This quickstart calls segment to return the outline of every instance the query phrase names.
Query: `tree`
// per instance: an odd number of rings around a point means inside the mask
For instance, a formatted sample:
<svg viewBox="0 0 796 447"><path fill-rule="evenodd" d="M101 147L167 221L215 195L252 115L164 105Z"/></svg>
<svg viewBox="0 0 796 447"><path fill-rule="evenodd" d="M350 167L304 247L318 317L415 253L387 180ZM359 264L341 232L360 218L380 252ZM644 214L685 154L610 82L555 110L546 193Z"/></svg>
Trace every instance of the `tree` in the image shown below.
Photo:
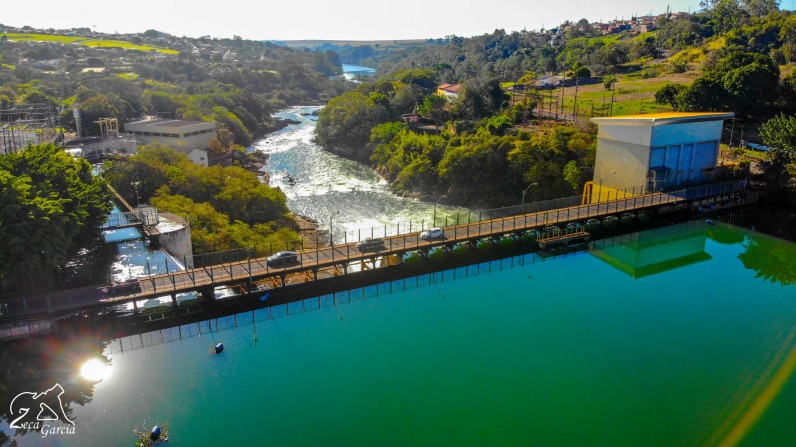
<svg viewBox="0 0 796 447"><path fill-rule="evenodd" d="M103 183L92 175L90 164L82 159L73 159L57 146L49 144L30 146L18 152L0 156L0 279L7 288L28 287L39 287L51 277L30 275L31 271L47 272L67 262L81 244L96 237L99 233L99 227L110 210L110 195Z"/></svg>
<svg viewBox="0 0 796 447"><path fill-rule="evenodd" d="M765 172L765 177L770 188L776 190L781 190L790 188L796 172L796 116L781 114L768 120L760 127L759 132L764 143L770 148L762 165Z"/></svg>
<svg viewBox="0 0 796 447"><path fill-rule="evenodd" d="M478 78L467 81L464 85L460 93L456 102L456 108L460 116L466 119L475 120L493 115L499 111L507 101L507 95L500 86L498 79L494 78L487 80Z"/></svg>
<svg viewBox="0 0 796 447"><path fill-rule="evenodd" d="M367 95L361 91L353 91L332 99L325 108L321 110L315 132L317 142L326 149L344 156L366 162L373 152L368 146L372 127L387 121L390 116L389 102L384 94L372 93Z"/></svg>
<svg viewBox="0 0 796 447"><path fill-rule="evenodd" d="M749 13L752 17L762 17L774 12L778 11L780 0L743 0L743 9Z"/></svg>
<svg viewBox="0 0 796 447"><path fill-rule="evenodd" d="M680 110L681 106L680 102L680 95L682 95L684 91L688 89L688 86L682 84L668 83L660 88L655 94L655 101L660 104L668 104L675 110Z"/></svg>
<svg viewBox="0 0 796 447"><path fill-rule="evenodd" d="M80 103L80 108L81 120L83 124L84 135L97 135L100 131L99 125L94 123L101 118L118 118L119 114L119 110L112 103L107 96L101 94L97 94Z"/></svg>
<svg viewBox="0 0 796 447"><path fill-rule="evenodd" d="M726 90L727 106L740 114L749 114L767 105L773 100L778 89L779 75L779 69L772 59L761 54L741 52L732 52L704 70L703 77L708 80L717 83Z"/></svg>
<svg viewBox="0 0 796 447"><path fill-rule="evenodd" d="M588 78L591 76L591 71L586 67L579 64L575 64L570 74L573 78L577 79Z"/></svg>
<svg viewBox="0 0 796 447"><path fill-rule="evenodd" d="M703 8L710 19L709 24L714 30L716 34L727 32L740 25L747 13L743 10L742 6L738 0L702 0L699 5Z"/></svg>

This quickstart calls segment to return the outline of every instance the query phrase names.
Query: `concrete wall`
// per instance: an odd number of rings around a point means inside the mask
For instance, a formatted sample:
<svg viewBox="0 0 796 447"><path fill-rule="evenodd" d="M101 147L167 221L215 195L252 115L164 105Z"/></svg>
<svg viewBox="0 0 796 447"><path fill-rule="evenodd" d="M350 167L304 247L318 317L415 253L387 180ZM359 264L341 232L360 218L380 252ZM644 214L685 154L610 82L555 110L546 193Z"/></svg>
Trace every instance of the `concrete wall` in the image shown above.
<svg viewBox="0 0 796 447"><path fill-rule="evenodd" d="M602 139L618 141L637 145L650 146L652 137L652 127L647 123L641 122L636 125L620 124L622 125L600 124L598 130L598 138Z"/></svg>
<svg viewBox="0 0 796 447"><path fill-rule="evenodd" d="M157 242L160 247L179 260L185 259L186 264L186 268L194 268L190 226L187 221L179 217L169 213L161 212L159 216L161 223L157 226L160 233L157 237Z"/></svg>
<svg viewBox="0 0 796 447"><path fill-rule="evenodd" d="M203 149L194 149L187 154L189 158L193 163L204 166L208 167L208 152Z"/></svg>
<svg viewBox="0 0 796 447"><path fill-rule="evenodd" d="M183 138L145 135L135 134L135 137L139 144L144 145L154 143L159 143L168 146L177 146L196 147L205 149L208 148L210 139L211 139L217 135L210 133L195 135Z"/></svg>
<svg viewBox="0 0 796 447"><path fill-rule="evenodd" d="M649 146L618 141L598 138L594 177L594 182L597 186L601 184L621 190L646 187L649 168L649 159L650 153Z"/></svg>

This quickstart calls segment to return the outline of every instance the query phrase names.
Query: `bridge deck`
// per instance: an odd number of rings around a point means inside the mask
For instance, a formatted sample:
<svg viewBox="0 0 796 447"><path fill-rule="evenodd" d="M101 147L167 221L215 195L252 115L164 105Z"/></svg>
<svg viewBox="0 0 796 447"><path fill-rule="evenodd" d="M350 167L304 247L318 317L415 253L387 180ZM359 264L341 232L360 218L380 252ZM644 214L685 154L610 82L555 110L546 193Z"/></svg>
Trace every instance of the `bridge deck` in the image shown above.
<svg viewBox="0 0 796 447"><path fill-rule="evenodd" d="M690 199L684 194L658 193L607 202L577 206L446 227L445 237L435 240L421 240L418 233L404 234L384 238L384 246L381 250L362 253L356 249L355 243L339 244L334 246L298 252L298 263L282 268L268 267L265 258L259 258L140 278L141 295L154 296L161 294L186 292L205 286L230 284L250 279L254 281L270 276L279 276L370 259L379 256L385 256L454 243L518 232L545 226L612 215L685 202ZM127 296L112 300L126 300Z"/></svg>

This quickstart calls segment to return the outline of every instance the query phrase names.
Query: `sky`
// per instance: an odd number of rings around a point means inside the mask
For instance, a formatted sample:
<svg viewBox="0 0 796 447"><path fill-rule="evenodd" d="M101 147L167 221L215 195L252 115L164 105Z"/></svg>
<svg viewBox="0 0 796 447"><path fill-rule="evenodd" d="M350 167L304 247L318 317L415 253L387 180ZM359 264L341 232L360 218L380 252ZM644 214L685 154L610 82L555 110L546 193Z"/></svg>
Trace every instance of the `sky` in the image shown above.
<svg viewBox="0 0 796 447"><path fill-rule="evenodd" d="M30 3L19 0L4 0L0 15L0 23L8 26L65 29L82 26L104 33L135 33L153 29L178 36L231 38L236 35L253 40L386 40L439 38L451 35L469 37L503 29L507 31L534 30L554 27L564 21L585 18L591 21L664 13L668 3L673 11L698 11L699 0L455 0L402 1L398 0L305 0L301 1L271 0L138 0L126 2L87 0L39 0ZM793 0L782 0L781 7L791 9Z"/></svg>

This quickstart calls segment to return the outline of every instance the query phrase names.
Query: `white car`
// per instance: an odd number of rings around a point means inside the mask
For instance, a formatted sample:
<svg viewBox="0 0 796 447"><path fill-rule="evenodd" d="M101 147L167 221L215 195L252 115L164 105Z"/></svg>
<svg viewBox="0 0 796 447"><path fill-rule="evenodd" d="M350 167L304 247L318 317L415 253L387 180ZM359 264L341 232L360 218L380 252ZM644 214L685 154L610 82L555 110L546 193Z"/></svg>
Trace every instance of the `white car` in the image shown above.
<svg viewBox="0 0 796 447"><path fill-rule="evenodd" d="M428 230L420 233L420 238L424 240L428 240L440 238L444 237L444 232L442 228L432 228Z"/></svg>

